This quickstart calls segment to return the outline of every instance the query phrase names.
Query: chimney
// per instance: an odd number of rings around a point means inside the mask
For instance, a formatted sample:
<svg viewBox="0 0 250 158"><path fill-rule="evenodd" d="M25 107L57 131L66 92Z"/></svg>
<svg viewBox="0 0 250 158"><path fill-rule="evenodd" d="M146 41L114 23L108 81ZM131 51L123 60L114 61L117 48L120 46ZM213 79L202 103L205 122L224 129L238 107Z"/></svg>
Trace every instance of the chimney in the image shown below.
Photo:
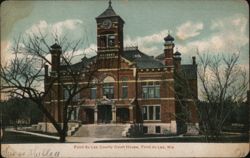
<svg viewBox="0 0 250 158"><path fill-rule="evenodd" d="M196 65L196 57L194 55L192 58L192 64L195 65Z"/></svg>
<svg viewBox="0 0 250 158"><path fill-rule="evenodd" d="M62 52L61 47L61 46L56 43L55 44L51 46L51 48L50 52L52 57L51 56L52 60L52 69L50 70L54 71L57 71L60 66L60 57Z"/></svg>

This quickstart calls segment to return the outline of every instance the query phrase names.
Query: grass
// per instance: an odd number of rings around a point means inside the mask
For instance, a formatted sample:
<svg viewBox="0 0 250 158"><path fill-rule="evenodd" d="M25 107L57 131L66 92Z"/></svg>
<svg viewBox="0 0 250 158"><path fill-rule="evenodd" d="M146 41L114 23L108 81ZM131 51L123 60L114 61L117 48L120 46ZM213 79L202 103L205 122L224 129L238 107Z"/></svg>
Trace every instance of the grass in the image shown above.
<svg viewBox="0 0 250 158"><path fill-rule="evenodd" d="M5 144L14 143L59 143L59 140L48 138L42 137L26 134L13 132L5 131L3 137L4 138L0 141Z"/></svg>

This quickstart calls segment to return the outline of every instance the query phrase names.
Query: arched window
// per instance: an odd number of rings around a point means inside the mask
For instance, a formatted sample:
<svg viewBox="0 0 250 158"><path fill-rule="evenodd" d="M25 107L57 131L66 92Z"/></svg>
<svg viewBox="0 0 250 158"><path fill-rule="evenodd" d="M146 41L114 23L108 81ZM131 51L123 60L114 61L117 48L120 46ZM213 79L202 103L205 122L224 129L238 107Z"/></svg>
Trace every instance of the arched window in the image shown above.
<svg viewBox="0 0 250 158"><path fill-rule="evenodd" d="M103 81L103 95L110 99L114 99L114 83L115 81L113 77L109 76L107 76Z"/></svg>

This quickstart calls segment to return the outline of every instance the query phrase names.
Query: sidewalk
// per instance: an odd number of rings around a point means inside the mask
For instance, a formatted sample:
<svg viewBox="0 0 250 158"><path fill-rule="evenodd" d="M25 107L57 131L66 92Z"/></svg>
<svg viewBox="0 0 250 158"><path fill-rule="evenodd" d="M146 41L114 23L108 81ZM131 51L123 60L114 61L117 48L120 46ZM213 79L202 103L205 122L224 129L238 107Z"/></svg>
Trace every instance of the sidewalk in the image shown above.
<svg viewBox="0 0 250 158"><path fill-rule="evenodd" d="M43 134L31 132L23 131L12 129L5 129L5 131L14 132L19 133L28 134L41 137L49 138L59 140L60 138L56 136L54 136Z"/></svg>
<svg viewBox="0 0 250 158"><path fill-rule="evenodd" d="M174 136L158 137L148 137L132 138L127 137L121 138L102 138L86 137L81 137L69 136L66 138L66 142L73 143L73 142L76 143L93 143L97 141L107 141L105 140L110 141L108 140L112 141L117 140L117 141L122 140L120 141L125 140L150 140L171 138L180 138L184 136L180 135L178 136ZM186 138L191 137L201 137L199 136L185 136Z"/></svg>

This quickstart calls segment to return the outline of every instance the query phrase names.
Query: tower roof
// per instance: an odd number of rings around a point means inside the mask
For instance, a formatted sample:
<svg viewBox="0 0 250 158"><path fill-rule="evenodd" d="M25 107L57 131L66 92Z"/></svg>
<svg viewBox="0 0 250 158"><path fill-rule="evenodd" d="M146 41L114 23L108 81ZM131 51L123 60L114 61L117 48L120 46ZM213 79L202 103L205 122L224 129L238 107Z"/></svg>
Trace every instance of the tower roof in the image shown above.
<svg viewBox="0 0 250 158"><path fill-rule="evenodd" d="M61 49L61 46L56 43L55 43L50 47L53 49Z"/></svg>
<svg viewBox="0 0 250 158"><path fill-rule="evenodd" d="M163 39L166 41L174 41L174 39L169 33L168 36L167 36Z"/></svg>
<svg viewBox="0 0 250 158"><path fill-rule="evenodd" d="M181 53L178 51L177 51L173 54L176 56L181 56Z"/></svg>
<svg viewBox="0 0 250 158"><path fill-rule="evenodd" d="M112 7L112 3L111 0L109 0L109 5L107 9L102 13L98 16L96 18L98 19L99 18L114 17L119 17L123 22L123 20L120 16L116 14Z"/></svg>

